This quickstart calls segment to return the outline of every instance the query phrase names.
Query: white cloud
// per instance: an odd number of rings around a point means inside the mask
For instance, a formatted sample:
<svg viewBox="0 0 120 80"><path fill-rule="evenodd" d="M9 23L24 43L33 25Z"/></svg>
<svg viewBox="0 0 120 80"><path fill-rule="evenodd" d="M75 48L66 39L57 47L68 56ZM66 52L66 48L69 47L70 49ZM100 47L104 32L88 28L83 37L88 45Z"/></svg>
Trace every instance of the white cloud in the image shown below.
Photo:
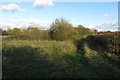
<svg viewBox="0 0 120 80"><path fill-rule="evenodd" d="M13 3L13 4L4 5L0 6L0 10L5 11L24 11L26 9L21 8L16 4Z"/></svg>
<svg viewBox="0 0 120 80"><path fill-rule="evenodd" d="M16 27L19 28L26 28L32 25L37 25L39 29L40 28L48 29L50 27L50 23L46 21L42 21L39 19L23 19L21 20L14 20L2 22L0 22L0 28L4 29L8 29L8 28L12 29Z"/></svg>
<svg viewBox="0 0 120 80"><path fill-rule="evenodd" d="M94 25L92 24L88 26L87 27L91 29L97 29L99 31L110 31L108 30L113 31L118 31L118 22L106 22L108 23Z"/></svg>
<svg viewBox="0 0 120 80"><path fill-rule="evenodd" d="M104 14L103 17L108 17L110 15L108 14Z"/></svg>
<svg viewBox="0 0 120 80"><path fill-rule="evenodd" d="M93 28L94 28L95 25L93 24L91 24L85 27L92 29Z"/></svg>
<svg viewBox="0 0 120 80"><path fill-rule="evenodd" d="M53 6L53 4L52 0L35 0L35 2L33 4L34 7L37 8L43 7L46 6Z"/></svg>

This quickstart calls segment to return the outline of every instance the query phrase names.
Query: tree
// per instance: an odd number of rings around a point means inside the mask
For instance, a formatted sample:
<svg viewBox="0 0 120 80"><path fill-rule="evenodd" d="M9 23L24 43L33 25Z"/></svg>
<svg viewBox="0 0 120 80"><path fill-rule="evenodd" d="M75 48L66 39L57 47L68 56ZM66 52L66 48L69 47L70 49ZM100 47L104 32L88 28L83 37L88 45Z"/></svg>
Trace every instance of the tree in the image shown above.
<svg viewBox="0 0 120 80"><path fill-rule="evenodd" d="M98 30L94 29L96 30L93 30L93 33L96 34L98 33Z"/></svg>
<svg viewBox="0 0 120 80"><path fill-rule="evenodd" d="M50 30L49 34L50 34L52 40L62 40L60 41L66 40L70 40L71 38L71 34L73 30L71 29L73 29L72 24L71 24L67 21L64 19L56 19L52 24Z"/></svg>
<svg viewBox="0 0 120 80"><path fill-rule="evenodd" d="M77 28L76 26L76 31L78 32L77 36L78 34L78 39L80 39L88 35L92 34L92 31L88 28L83 27L85 26L80 25L79 24Z"/></svg>
<svg viewBox="0 0 120 80"><path fill-rule="evenodd" d="M19 28L16 28L8 30L8 34L15 36L19 36L21 33L21 29Z"/></svg>
<svg viewBox="0 0 120 80"><path fill-rule="evenodd" d="M0 33L3 35L8 35L8 31L6 30L2 30L1 28Z"/></svg>

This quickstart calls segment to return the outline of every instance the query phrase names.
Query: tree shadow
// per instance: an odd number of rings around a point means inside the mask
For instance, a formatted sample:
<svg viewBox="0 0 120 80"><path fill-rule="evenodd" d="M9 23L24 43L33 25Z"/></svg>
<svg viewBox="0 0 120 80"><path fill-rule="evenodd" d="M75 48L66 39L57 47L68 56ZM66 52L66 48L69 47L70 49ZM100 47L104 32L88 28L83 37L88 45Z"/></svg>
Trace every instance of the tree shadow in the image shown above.
<svg viewBox="0 0 120 80"><path fill-rule="evenodd" d="M53 65L54 67L53 61L52 63L49 59L48 61L47 54L48 53L45 53L42 49L34 48L29 46L25 46L21 47L9 46L11 47L6 47L2 49L2 54L3 54L2 58L3 62L2 68L3 66L2 70L3 78L36 78L49 77L50 71L51 73L50 69Z"/></svg>
<svg viewBox="0 0 120 80"><path fill-rule="evenodd" d="M66 54L56 57L57 53L52 56L49 57L48 53L46 53L43 49L39 48L34 48L30 46L18 46L20 47L12 46L4 46L2 50L2 55L3 53L2 59L3 63L2 67L2 77L3 79L8 78L8 79L11 78L68 78L83 77L95 77L90 75L95 75L93 74L89 74L92 72L90 71L89 71L86 76L86 71L84 70L83 69L80 73L79 69L80 69L78 65L79 58L75 57L71 55ZM53 59L55 57L58 59ZM80 64L82 65L81 62ZM54 60L51 60L52 59Z"/></svg>
<svg viewBox="0 0 120 80"><path fill-rule="evenodd" d="M88 43L90 48L97 51L108 52L108 42L103 38L98 37L100 36L91 36L93 35L89 36L86 38L87 42Z"/></svg>
<svg viewBox="0 0 120 80"><path fill-rule="evenodd" d="M85 51L83 46L84 46L85 39L82 39L74 41L74 43L77 49L77 53L81 55L83 57L85 57Z"/></svg>
<svg viewBox="0 0 120 80"><path fill-rule="evenodd" d="M92 36L87 36L86 38L78 40L74 42L77 48L77 52L82 56L85 57L85 53L86 55L84 47L84 43L87 43L88 47L93 50L96 51L97 51L98 54L103 57L109 60L109 62L110 60L112 64L113 62L117 64L119 62L117 62L113 59L106 55L109 53L110 53L108 45L109 42L103 38L103 39L98 36L94 36L90 35Z"/></svg>
<svg viewBox="0 0 120 80"><path fill-rule="evenodd" d="M88 46L93 50L97 51L97 53L101 56L106 59L113 65L119 66L120 62L119 64L119 60L114 59L107 55L109 54L113 55L113 54L117 56L118 57L119 57L116 53L112 53L109 51L109 47L108 44L109 46L109 41L107 40L105 40L105 38L101 36L89 36L86 38L90 41L87 41Z"/></svg>
<svg viewBox="0 0 120 80"><path fill-rule="evenodd" d="M79 41L75 41L78 48L77 47L79 55L75 55L65 54L56 56L57 54L57 53L54 55L49 57L48 53L46 53L43 49L39 48L35 48L30 46L18 46L20 47L12 46L3 46L2 51L3 57L2 55L3 62L3 66L2 64L3 70L3 79L6 78L56 78L76 78L76 77L83 78L87 78L103 77L107 77L101 73L102 74L96 74L98 73L94 71L95 67L94 67L90 64L89 63L89 58L88 60L85 56L85 52L84 48L81 50L78 49L80 49L84 46L84 41L87 41L84 39ZM51 57L56 57L57 59L50 60L53 58ZM107 76L109 77L113 77L111 74ZM82 51L82 56L80 55L79 54L81 54ZM83 45L81 45L82 43ZM87 74L86 72L87 70ZM101 72L100 70L99 72Z"/></svg>
<svg viewBox="0 0 120 80"><path fill-rule="evenodd" d="M103 76L100 76L102 77L104 76L105 78L105 76L108 77L115 77L117 74L117 78L119 76L118 73L119 75L120 71L117 71L115 67L117 67L117 69L120 69L119 64L119 60L115 59L114 59L111 57L107 55L109 53L108 42L107 43L104 39L102 40L101 38L97 37L95 37L91 35L92 36L89 36L83 39L79 40L78 40L74 42L77 48L78 55L79 54L81 55L80 58L85 59L83 60L86 65L87 66L91 69L95 71L97 75L98 74L103 75ZM85 49L84 46L85 44L83 43L87 43L87 46L92 50L96 51L97 53L97 55L93 54L92 53L91 55L92 51L90 53L90 57L87 57L86 54L87 54ZM112 71L110 72L107 71Z"/></svg>

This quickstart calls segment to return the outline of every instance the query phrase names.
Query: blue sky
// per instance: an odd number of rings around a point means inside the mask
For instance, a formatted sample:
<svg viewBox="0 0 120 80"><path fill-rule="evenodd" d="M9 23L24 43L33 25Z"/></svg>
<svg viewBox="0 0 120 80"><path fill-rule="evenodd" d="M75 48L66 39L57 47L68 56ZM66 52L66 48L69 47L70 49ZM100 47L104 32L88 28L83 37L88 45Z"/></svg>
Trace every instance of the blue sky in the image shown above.
<svg viewBox="0 0 120 80"><path fill-rule="evenodd" d="M44 23L43 25L44 27L49 26L49 24L57 18L64 18L69 21L75 26L80 25L82 25L89 28L97 29L101 31L102 30L117 30L118 14L118 3L116 2L52 2L52 5L48 6L50 5L45 6L35 7L33 6L33 2L6 2L2 3L1 7L4 5L14 4L18 5L21 10L24 9L23 11L14 11L6 10L6 11L1 8L0 13L1 11L2 13L2 17L1 21L2 23L9 22L9 23L14 21L15 23L15 20L18 20L19 22L23 20L25 21L29 20L33 21L31 20L37 21L38 19L38 23L40 21ZM44 26L45 22L47 25ZM4 27L6 27L5 25Z"/></svg>

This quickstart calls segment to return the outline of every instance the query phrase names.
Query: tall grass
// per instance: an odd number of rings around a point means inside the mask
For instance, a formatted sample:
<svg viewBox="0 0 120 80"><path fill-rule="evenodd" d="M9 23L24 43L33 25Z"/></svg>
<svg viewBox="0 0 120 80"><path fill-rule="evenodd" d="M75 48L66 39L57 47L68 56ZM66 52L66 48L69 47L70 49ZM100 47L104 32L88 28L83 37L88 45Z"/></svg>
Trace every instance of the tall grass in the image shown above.
<svg viewBox="0 0 120 80"><path fill-rule="evenodd" d="M89 38L85 38L78 41L77 45L70 41L37 41L31 40L33 41L19 40L6 40L2 42L2 51L3 57L2 55L3 63L3 78L55 78L53 77L62 78L106 78L119 78L120 74L120 69L117 63L116 63L118 59L119 62L119 58L115 55L111 54L103 55L100 54L107 54L103 51L98 51L98 49L92 48L95 46L90 44L90 42L91 42Z"/></svg>

